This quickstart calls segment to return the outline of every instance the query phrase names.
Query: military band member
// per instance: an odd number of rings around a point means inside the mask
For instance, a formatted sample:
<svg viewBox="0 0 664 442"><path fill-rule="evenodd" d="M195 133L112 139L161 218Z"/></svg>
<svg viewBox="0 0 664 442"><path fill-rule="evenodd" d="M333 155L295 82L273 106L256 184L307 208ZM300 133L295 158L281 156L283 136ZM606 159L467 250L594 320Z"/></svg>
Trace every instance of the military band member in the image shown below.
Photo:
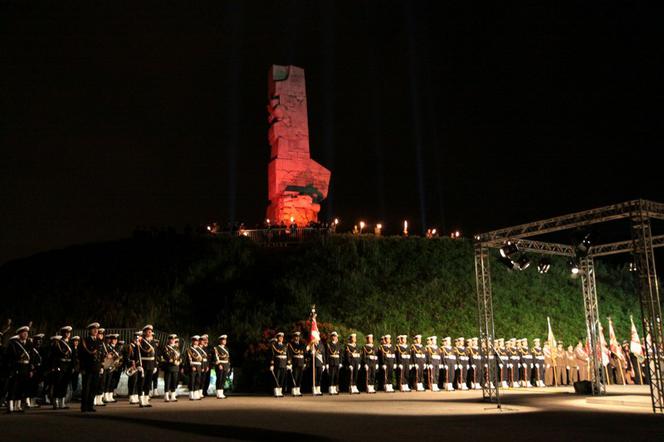
<svg viewBox="0 0 664 442"><path fill-rule="evenodd" d="M182 361L182 355L176 343L177 335L172 333L168 338L167 342L163 349L162 354L164 377L164 402L176 402L177 400L176 390L178 385L178 380L180 368Z"/></svg>
<svg viewBox="0 0 664 442"><path fill-rule="evenodd" d="M78 352L80 360L80 367L82 378L81 412L95 412L95 401L94 401L102 368L100 356L100 349L101 345L97 336L100 327L100 323L94 322L87 326L88 332L87 336L81 341L80 347Z"/></svg>
<svg viewBox="0 0 664 442"><path fill-rule="evenodd" d="M380 371L379 378L382 383L382 389L387 392L394 392L393 383L393 375L396 364L395 359L395 355L393 347L391 343L391 335L383 335L381 339L381 344L378 352Z"/></svg>
<svg viewBox="0 0 664 442"><path fill-rule="evenodd" d="M364 379L367 393L376 393L375 387L376 379L376 374L378 367L378 359L377 352L374 347L372 334L367 334L365 337L365 344L362 349L361 358L361 365L364 370Z"/></svg>
<svg viewBox="0 0 664 442"><path fill-rule="evenodd" d="M463 337L459 337L455 342L454 352L457 362L455 374L455 389L468 390L467 383L467 376L469 364L469 359L470 359L466 353L465 340Z"/></svg>
<svg viewBox="0 0 664 442"><path fill-rule="evenodd" d="M563 343L558 343L555 356L556 370L556 385L559 386L567 385L567 374L566 353L563 347Z"/></svg>
<svg viewBox="0 0 664 442"><path fill-rule="evenodd" d="M305 357L306 345L301 341L301 332L297 331L293 333L291 341L287 347L288 362L287 366L291 374L292 384L292 390L291 392L293 396L302 396L301 387L305 363Z"/></svg>
<svg viewBox="0 0 664 442"><path fill-rule="evenodd" d="M107 346L105 342L105 329L101 327L98 330L97 338L99 342L98 358L100 362L101 368L98 381L96 385L96 389L94 399L94 406L103 406L107 405L103 402L103 394L104 384L107 373L104 369L104 362L106 358L108 351Z"/></svg>
<svg viewBox="0 0 664 442"><path fill-rule="evenodd" d="M338 335L336 331L334 331L330 334L330 338L325 346L327 363L326 365L329 381L329 389L328 391L330 395L335 395L339 394L339 377L340 371L343 366L341 359L341 355L340 346L338 340Z"/></svg>
<svg viewBox="0 0 664 442"><path fill-rule="evenodd" d="M200 338L199 334L191 337L191 344L187 351L187 366L189 378L189 383L188 387L189 391L189 400L200 400L199 393L199 387L201 380L201 368L203 356L198 349Z"/></svg>
<svg viewBox="0 0 664 442"><path fill-rule="evenodd" d="M275 337L276 338L271 344L271 352L270 365L269 369L272 374L275 383L274 392L274 397L283 397L283 389L288 363L287 348L284 342L284 332L278 332Z"/></svg>
<svg viewBox="0 0 664 442"><path fill-rule="evenodd" d="M397 338L397 344L395 354L396 354L397 374L400 392L409 392L411 390L408 384L408 375L412 367L411 358L406 335L399 335Z"/></svg>
<svg viewBox="0 0 664 442"><path fill-rule="evenodd" d="M358 394L360 393L357 387L357 382L359 371L360 358L361 356L356 343L356 334L352 332L347 339L347 342L344 348L343 364L346 368L346 376L348 380L348 390L350 394Z"/></svg>
<svg viewBox="0 0 664 442"><path fill-rule="evenodd" d="M534 367L533 356L530 351L527 338L521 338L520 355L520 363L522 372L520 376L521 382L521 386L525 388L530 388L534 385L532 383L533 371Z"/></svg>
<svg viewBox="0 0 664 442"><path fill-rule="evenodd" d="M542 349L540 345L541 340L539 338L535 338L533 341L532 355L534 359L534 371L533 369L536 387L544 387L546 386L544 382L545 376L545 367L546 369L545 358Z"/></svg>
<svg viewBox="0 0 664 442"><path fill-rule="evenodd" d="M508 367L510 363L510 357L507 352L505 345L504 338L500 338L495 341L497 345L496 348L496 352L499 376L500 384L501 388L507 388L509 387L507 379L508 379Z"/></svg>
<svg viewBox="0 0 664 442"><path fill-rule="evenodd" d="M304 366L314 370L314 381L312 385L312 389L313 395L318 396L322 395L321 388L321 384L322 374L326 367L326 349L319 338L314 338L314 340L307 345L307 364Z"/></svg>
<svg viewBox="0 0 664 442"><path fill-rule="evenodd" d="M9 369L8 400L8 406L7 413L18 412L24 412L23 405L28 395L28 386L31 369L30 345L28 340L29 328L28 326L17 328L15 336L11 337L8 343L5 355Z"/></svg>
<svg viewBox="0 0 664 442"><path fill-rule="evenodd" d="M153 378L157 373L156 357L157 351L155 341L153 334L153 326L149 324L143 328L143 335L139 344L139 348L141 363L143 374L143 382L141 394L139 398L139 403L140 407L151 407L150 401L150 394L153 383Z"/></svg>
<svg viewBox="0 0 664 442"><path fill-rule="evenodd" d="M119 339L119 335L115 333L116 344L115 342L114 348L117 355L117 359L114 363L114 368L112 372L110 389L111 393L111 397L113 400L116 394L117 396L117 391L121 377L125 364L126 351L125 348L125 342ZM117 402L114 399L113 402Z"/></svg>
<svg viewBox="0 0 664 442"><path fill-rule="evenodd" d="M448 336L443 339L443 344L441 347L441 354L443 358L443 381L444 379L443 389L447 391L454 391L454 382L457 363L457 358L452 345L451 337Z"/></svg>
<svg viewBox="0 0 664 442"><path fill-rule="evenodd" d="M421 343L421 335L415 335L413 338L413 342L410 347L410 353L412 365L412 387L417 391L425 391L423 383L425 363L426 363L426 355L424 347Z"/></svg>
<svg viewBox="0 0 664 442"><path fill-rule="evenodd" d="M113 403L118 401L113 397L114 389L114 380L116 373L121 370L121 357L117 347L118 347L118 334L107 335L107 352L106 361L109 361L105 364L104 385L104 391L102 399L104 403Z"/></svg>
<svg viewBox="0 0 664 442"><path fill-rule="evenodd" d="M431 336L427 338L426 355L426 373L427 387L432 391L436 392L440 391L439 386L441 356L441 352L437 344L437 336Z"/></svg>
<svg viewBox="0 0 664 442"><path fill-rule="evenodd" d="M201 387L199 393L199 397L206 397L208 392L210 383L211 375L211 368L212 358L211 349L209 343L209 337L207 334L203 334L200 341L199 346L199 352L203 352L202 353L203 358L201 368Z"/></svg>
<svg viewBox="0 0 664 442"><path fill-rule="evenodd" d="M230 360L230 354L227 345L227 334L223 334L218 337L218 344L213 349L212 355L216 378L216 395L217 399L225 399L224 390L226 381L229 375L231 367Z"/></svg>
<svg viewBox="0 0 664 442"><path fill-rule="evenodd" d="M140 404L139 397L141 393L143 382L143 370L141 360L140 344L142 339L143 331L138 331L134 333L134 337L127 349L127 354L125 360L126 370L128 377L128 386L129 404Z"/></svg>

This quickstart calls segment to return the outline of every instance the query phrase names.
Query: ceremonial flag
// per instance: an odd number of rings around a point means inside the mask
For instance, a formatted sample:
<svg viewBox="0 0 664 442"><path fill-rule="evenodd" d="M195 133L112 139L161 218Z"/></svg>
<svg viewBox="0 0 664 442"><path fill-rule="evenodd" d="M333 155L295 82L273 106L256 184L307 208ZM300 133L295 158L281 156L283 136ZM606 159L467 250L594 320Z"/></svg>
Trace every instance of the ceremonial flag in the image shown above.
<svg viewBox="0 0 664 442"><path fill-rule="evenodd" d="M551 348L555 351L556 347L557 349L557 345L552 329L550 319L551 318L547 317L548 327L548 336L547 341L548 341Z"/></svg>
<svg viewBox="0 0 664 442"><path fill-rule="evenodd" d="M315 308L313 308L310 320L310 328L309 343L315 342L313 341L315 340L320 340L320 334L317 325L316 317Z"/></svg>
<svg viewBox="0 0 664 442"><path fill-rule="evenodd" d="M610 361L610 356L609 358L610 352L608 347L603 332L603 327L601 326L601 322L598 321L599 330L600 338L600 347L602 362L602 366L607 366Z"/></svg>
<svg viewBox="0 0 664 442"><path fill-rule="evenodd" d="M639 358L643 356L643 348L641 344L635 324L634 324L632 316L630 314L631 328L631 335L630 350L633 354Z"/></svg>
<svg viewBox="0 0 664 442"><path fill-rule="evenodd" d="M621 346L617 340L614 330L613 325L611 318L608 318L609 324L609 332L610 338L609 343L611 352L617 355L617 356L621 361L625 361L625 356L622 350Z"/></svg>

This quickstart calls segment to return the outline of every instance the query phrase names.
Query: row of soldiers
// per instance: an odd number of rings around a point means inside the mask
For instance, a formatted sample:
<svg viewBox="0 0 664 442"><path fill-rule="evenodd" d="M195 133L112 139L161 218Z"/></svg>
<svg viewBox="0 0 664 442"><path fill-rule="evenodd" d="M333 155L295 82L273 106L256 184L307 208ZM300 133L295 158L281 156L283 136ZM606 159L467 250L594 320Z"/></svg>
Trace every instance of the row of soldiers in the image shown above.
<svg viewBox="0 0 664 442"><path fill-rule="evenodd" d="M177 402L176 390L184 375L188 378L189 400L200 400L208 389L213 369L216 373L216 398L225 399L224 386L231 372L230 358L226 335L219 336L217 345L210 347L207 335L192 336L191 345L182 353L177 334L170 334L163 346L155 339L153 325L146 325L142 330L135 333L130 343L126 344L119 340L119 334L107 334L98 322L87 325L87 334L83 339L72 335L72 326L65 326L44 345L44 335L40 333L29 337L30 328L26 326L18 328L15 335L8 340L6 349L1 348L2 338L0 334L0 402L7 396L7 413L24 412L24 404L28 409L39 405L37 399L40 387L45 400L51 403L54 409L65 409L68 390L75 391L81 375L81 412L94 412L96 406L103 406L117 401L115 393L124 372L127 378L129 404L137 404L141 407L151 407L150 398L157 395L157 383L160 369L164 373L164 402Z"/></svg>
<svg viewBox="0 0 664 442"><path fill-rule="evenodd" d="M326 342L316 339L308 343L304 342L300 332L295 332L287 343L283 332L279 332L271 342L269 368L274 385L273 396L282 397L286 388L294 396L300 396L304 375L311 373L313 395L322 395L321 384L326 382L328 394L335 395L343 390L351 394L366 393L403 391L448 391L478 389L494 385L489 379L489 363L494 365L501 388L523 388L570 385L575 382L589 379L589 356L582 342L564 349L561 343L553 350L547 341L542 347L540 339L533 339L533 346L529 347L528 339L495 339L495 351L490 353L487 360L482 360L479 345L485 346L476 338L467 339L445 337L439 347L436 336L427 337L424 345L421 335L415 335L409 344L407 335L399 335L393 346L391 335L383 335L375 346L373 334L366 335L364 346L357 345L357 334L350 334L345 343L341 343L337 332L332 332Z"/></svg>

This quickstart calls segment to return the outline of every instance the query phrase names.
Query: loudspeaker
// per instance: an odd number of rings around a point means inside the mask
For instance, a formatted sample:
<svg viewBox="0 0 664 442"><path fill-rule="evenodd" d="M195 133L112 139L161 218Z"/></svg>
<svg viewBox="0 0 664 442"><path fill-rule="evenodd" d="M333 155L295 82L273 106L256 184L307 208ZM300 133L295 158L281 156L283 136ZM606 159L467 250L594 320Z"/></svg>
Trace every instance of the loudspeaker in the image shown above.
<svg viewBox="0 0 664 442"><path fill-rule="evenodd" d="M574 389L576 394L587 395L591 395L592 393L592 383L589 381L580 381L574 383Z"/></svg>

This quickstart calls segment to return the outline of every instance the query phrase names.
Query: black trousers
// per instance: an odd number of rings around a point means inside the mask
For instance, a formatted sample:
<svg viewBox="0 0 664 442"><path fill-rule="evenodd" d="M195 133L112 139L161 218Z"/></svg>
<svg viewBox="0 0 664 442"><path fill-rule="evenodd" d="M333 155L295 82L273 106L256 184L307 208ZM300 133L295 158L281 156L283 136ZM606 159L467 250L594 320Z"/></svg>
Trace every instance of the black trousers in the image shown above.
<svg viewBox="0 0 664 442"><path fill-rule="evenodd" d="M175 392L177 388L178 382L179 366L169 366L164 368L164 392Z"/></svg>
<svg viewBox="0 0 664 442"><path fill-rule="evenodd" d="M338 386L339 384L339 365L334 364L336 365L329 365L328 373L329 379L329 385L332 386Z"/></svg>
<svg viewBox="0 0 664 442"><path fill-rule="evenodd" d="M439 381L440 371L440 367L439 363L435 363L429 364L433 367L427 370L427 380L426 378L427 386L430 390L431 389L433 385L438 385Z"/></svg>
<svg viewBox="0 0 664 442"><path fill-rule="evenodd" d="M375 363L368 363L370 364L365 364L365 384L367 387L370 386L375 386L376 380L376 367Z"/></svg>
<svg viewBox="0 0 664 442"><path fill-rule="evenodd" d="M424 362L420 360L416 360L416 362L414 365L414 369L412 375L412 386L416 388L416 384L421 383L423 382Z"/></svg>
<svg viewBox="0 0 664 442"><path fill-rule="evenodd" d="M155 374L154 371L155 365L154 361L143 361L142 364L144 370L143 377L142 391L143 395L148 395L152 387L153 378Z"/></svg>
<svg viewBox="0 0 664 442"><path fill-rule="evenodd" d="M359 372L359 364L355 362L352 362L347 368L348 378L349 382L349 386L356 386Z"/></svg>
<svg viewBox="0 0 664 442"><path fill-rule="evenodd" d="M54 398L61 398L66 396L67 389L72 380L71 379L70 368L63 366L52 372L51 379L52 392Z"/></svg>
<svg viewBox="0 0 664 442"><path fill-rule="evenodd" d="M206 396L209 389L209 387L211 380L211 371L208 367L207 371L205 371L201 374L202 378L201 383L201 388L203 391L203 395Z"/></svg>
<svg viewBox="0 0 664 442"><path fill-rule="evenodd" d="M276 383L275 387L278 388L282 388L284 385L284 383L286 375L286 371L287 371L285 367L276 367L274 368L274 372L276 379Z"/></svg>
<svg viewBox="0 0 664 442"><path fill-rule="evenodd" d="M393 382L393 374L394 368L392 363L389 362L379 367L380 369L378 375L379 380L380 384L380 388L384 389L386 385L391 385Z"/></svg>
<svg viewBox="0 0 664 442"><path fill-rule="evenodd" d="M200 371L200 367L196 367L194 372L194 369L191 369L189 375L189 383L188 385L189 391L194 391L199 389L201 372Z"/></svg>
<svg viewBox="0 0 664 442"><path fill-rule="evenodd" d="M230 368L230 364L219 364L215 366L216 384L215 386L217 390L223 389L226 382L227 376L228 378Z"/></svg>
<svg viewBox="0 0 664 442"><path fill-rule="evenodd" d="M316 366L315 369L315 381L314 385L318 388L321 384L322 375L323 371L323 367L321 366Z"/></svg>
<svg viewBox="0 0 664 442"><path fill-rule="evenodd" d="M81 411L89 411L94 409L94 397L98 388L98 385L100 377L99 372L96 371L90 372L87 371L83 373L82 380Z"/></svg>
<svg viewBox="0 0 664 442"><path fill-rule="evenodd" d="M456 364L457 363L456 359L449 359L447 362L445 376L446 374L445 381L446 383L450 383L455 384Z"/></svg>
<svg viewBox="0 0 664 442"><path fill-rule="evenodd" d="M29 374L30 372L28 364L19 364L17 368L11 372L8 387L8 400L22 400L28 397L30 379Z"/></svg>
<svg viewBox="0 0 664 442"><path fill-rule="evenodd" d="M292 374L294 382L293 388L294 387L301 387L301 386L303 375L304 366L302 365L295 365L294 363L292 370Z"/></svg>

